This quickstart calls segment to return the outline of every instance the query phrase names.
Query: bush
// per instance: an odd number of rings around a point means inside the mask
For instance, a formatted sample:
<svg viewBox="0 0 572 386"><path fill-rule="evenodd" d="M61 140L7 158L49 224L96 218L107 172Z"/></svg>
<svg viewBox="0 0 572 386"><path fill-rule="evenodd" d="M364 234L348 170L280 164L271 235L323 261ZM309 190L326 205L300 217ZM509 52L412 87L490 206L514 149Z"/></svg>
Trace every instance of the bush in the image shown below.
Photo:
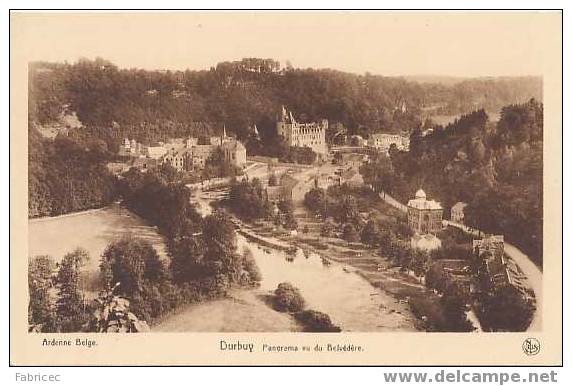
<svg viewBox="0 0 572 386"><path fill-rule="evenodd" d="M326 206L326 193L324 189L318 188L313 188L305 194L304 199L304 204L306 208L315 214L324 214Z"/></svg>
<svg viewBox="0 0 572 386"><path fill-rule="evenodd" d="M165 282L167 278L167 273L157 253L150 243L142 239L129 237L125 237L115 242L110 244L103 253L100 265L101 274L104 281L109 287L114 286L117 282L121 283L119 294L131 298L136 298L143 290L146 284L159 284Z"/></svg>
<svg viewBox="0 0 572 386"><path fill-rule="evenodd" d="M313 310L307 310L296 313L296 319L304 325L304 331L309 332L340 332L341 328L333 324L329 316L325 313Z"/></svg>
<svg viewBox="0 0 572 386"><path fill-rule="evenodd" d="M353 224L349 223L348 223L344 225L343 230L343 239L350 243L359 241L360 237L358 233Z"/></svg>
<svg viewBox="0 0 572 386"><path fill-rule="evenodd" d="M331 219L327 219L323 224L320 231L320 235L324 237L335 237L336 235L336 225Z"/></svg>
<svg viewBox="0 0 572 386"><path fill-rule="evenodd" d="M243 250L243 269L247 272L248 276L246 284L259 285L260 281L262 280L262 276L258 267L255 260L251 250L246 247Z"/></svg>
<svg viewBox="0 0 572 386"><path fill-rule="evenodd" d="M274 292L274 306L276 310L283 312L298 312L302 310L305 305L305 301L302 296L298 288L294 287L291 283L284 282L279 284L277 288Z"/></svg>

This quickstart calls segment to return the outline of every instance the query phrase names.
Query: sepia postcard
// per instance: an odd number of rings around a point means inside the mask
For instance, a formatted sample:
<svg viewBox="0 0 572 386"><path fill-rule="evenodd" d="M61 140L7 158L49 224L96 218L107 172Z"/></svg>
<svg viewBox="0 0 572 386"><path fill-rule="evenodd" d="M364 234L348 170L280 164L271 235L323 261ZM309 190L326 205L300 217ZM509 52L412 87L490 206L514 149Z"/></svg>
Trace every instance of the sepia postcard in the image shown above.
<svg viewBox="0 0 572 386"><path fill-rule="evenodd" d="M561 11L154 11L72 12L14 11L10 12L10 363L15 366L230 365L451 365L557 366L562 364L562 17Z"/></svg>

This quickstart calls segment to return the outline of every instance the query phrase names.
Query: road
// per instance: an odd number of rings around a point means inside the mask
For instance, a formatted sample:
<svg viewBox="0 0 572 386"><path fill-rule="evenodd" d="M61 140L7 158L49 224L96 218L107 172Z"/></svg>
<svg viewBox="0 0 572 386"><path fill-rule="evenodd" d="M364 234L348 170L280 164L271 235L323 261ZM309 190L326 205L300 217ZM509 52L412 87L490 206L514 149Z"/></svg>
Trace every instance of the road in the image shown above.
<svg viewBox="0 0 572 386"><path fill-rule="evenodd" d="M530 258L514 246L505 242L504 245L504 252L513 260L514 260L525 275L531 288L534 292L536 300L536 310L532 321L528 329L530 331L541 331L542 313L542 291L543 287L542 282L543 275L539 268L530 260Z"/></svg>
<svg viewBox="0 0 572 386"><path fill-rule="evenodd" d="M515 262L524 274L530 287L534 293L536 301L536 310L528 330L531 331L541 331L542 307L542 286L543 276L540 270L530 259L530 258L516 247L504 241L504 253ZM446 220L443 220L443 224L456 227L468 233L478 237L484 233L477 229L470 228L465 225Z"/></svg>
<svg viewBox="0 0 572 386"><path fill-rule="evenodd" d="M504 247L505 254L517 264L526 277L530 287L534 293L536 301L536 310L528 330L531 331L541 331L542 307L542 286L543 276L540 270L530 259L527 255L520 251L517 247L505 242ZM452 222L444 219L442 224L454 226L474 236L479 237L483 234L480 230L468 227L462 224ZM406 207L388 194L380 193L379 197L392 206L400 210L406 210Z"/></svg>

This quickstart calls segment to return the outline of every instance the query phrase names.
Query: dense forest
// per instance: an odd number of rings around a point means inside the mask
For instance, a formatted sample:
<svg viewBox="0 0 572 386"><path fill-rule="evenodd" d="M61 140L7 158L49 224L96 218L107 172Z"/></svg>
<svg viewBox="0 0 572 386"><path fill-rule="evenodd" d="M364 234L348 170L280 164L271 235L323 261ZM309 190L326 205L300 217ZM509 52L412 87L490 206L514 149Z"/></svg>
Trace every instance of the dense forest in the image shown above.
<svg viewBox="0 0 572 386"><path fill-rule="evenodd" d="M468 203L465 213L465 223L489 233L504 234L507 239L520 247L538 264L542 264L542 165L543 105L532 98L527 103L508 105L502 109L500 120L495 123L489 121L485 111L481 110L465 115L446 127L436 127L431 133L424 136L421 130L416 130L411 134L410 152L401 152L394 148L390 149L390 158L382 155L373 159L360 170L367 182L394 195L403 202L407 202L419 188L423 188L430 198L442 202L447 216L451 206L460 201Z"/></svg>
<svg viewBox="0 0 572 386"><path fill-rule="evenodd" d="M504 105L525 101L532 97L542 100L542 79L532 77L510 78L482 78L468 79L449 85L409 81L404 78L353 74L327 69L280 69L280 63L271 60L250 58L235 62L223 62L205 71L148 71L137 69L120 69L104 59L81 60L73 64L35 62L30 64L29 79L29 120L44 125L54 122L65 112L75 112L84 126L84 130L106 141L110 147L117 146L119 140L125 136L134 137L143 143L200 132L221 130L223 125L243 139L249 134L249 128L256 124L261 134L274 129L276 115L281 105L285 105L297 114L299 121L310 121L324 118L343 124L352 133L367 134L374 131L407 132L419 125L425 118L438 114L455 115L481 108L496 112Z"/></svg>
<svg viewBox="0 0 572 386"><path fill-rule="evenodd" d="M296 112L298 120L309 121L324 118L344 125L350 133L368 134L375 131L421 133L415 129L432 127L429 117L439 114L457 114L483 107L489 112L519 101L542 97L541 79L531 77L519 78L467 79L452 83L420 83L402 78L352 74L328 69L319 70L286 68L281 70L278 61L251 58L235 62L223 62L206 71L148 71L136 69L120 69L104 59L80 60L74 64L36 62L29 65L29 212L31 217L54 215L102 206L114 199L113 179L105 169L105 163L115 155L123 138L133 138L147 145L173 137L218 135L224 126L244 141L250 154L276 156L284 160L311 164L315 155L302 149L286 148L275 136L275 116L282 104ZM485 178L484 186L490 186L486 172L492 173L488 145L495 145L495 159L516 157L510 164L518 164L522 146L529 146L523 139L515 138L506 143L506 137L511 131L510 125L520 125L507 116L497 127L506 134L487 135L472 142L470 153L460 152L459 157L479 157L479 172L462 186L480 192L481 178ZM438 149L433 143L443 146L442 156L450 159L458 141L448 133L462 122L453 123L452 128L437 129L433 135L424 139L418 150L413 139L411 157L433 152L422 147ZM498 161L494 171L502 174L497 180L525 178L512 176L511 166L504 167ZM62 117L76 114L81 125L62 130ZM59 134L53 139L43 138L42 130L50 126L58 127ZM408 167L412 163L395 161L403 176L413 176ZM254 124L259 129L261 141L252 138ZM505 152L498 148L504 144L511 147ZM457 192L446 197L466 196ZM450 177L458 168L446 172ZM452 184L450 189L456 189L460 184ZM498 191L506 193L509 186Z"/></svg>
<svg viewBox="0 0 572 386"><path fill-rule="evenodd" d="M101 140L77 141L60 134L53 140L42 137L36 128L30 127L28 141L28 173L29 217L53 216L83 210L101 207L113 201L116 196L115 179L109 173L106 167L106 160L110 157L105 144Z"/></svg>

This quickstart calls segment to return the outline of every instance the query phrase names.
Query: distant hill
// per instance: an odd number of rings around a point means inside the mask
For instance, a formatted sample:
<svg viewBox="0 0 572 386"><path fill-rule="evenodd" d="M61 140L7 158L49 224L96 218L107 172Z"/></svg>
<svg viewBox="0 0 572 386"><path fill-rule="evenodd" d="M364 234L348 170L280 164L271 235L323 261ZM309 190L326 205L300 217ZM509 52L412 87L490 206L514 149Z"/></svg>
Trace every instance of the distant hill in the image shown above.
<svg viewBox="0 0 572 386"><path fill-rule="evenodd" d="M466 80L471 79L466 77L447 76L439 75L407 75L401 77L408 81L419 83L424 83L441 84L445 86L451 86Z"/></svg>
<svg viewBox="0 0 572 386"><path fill-rule="evenodd" d="M276 113L282 104L294 111L299 121L310 121L325 118L333 122L340 122L352 133L367 135L373 132L409 132L433 116L450 116L463 114L482 108L497 113L502 106L531 99L542 100L542 79L533 77L511 78L485 78L469 79L450 77L388 77L373 75L359 75L327 69L280 69L280 64L270 59L247 58L240 61L219 63L208 71L148 71L136 69L120 69L104 59L81 60L74 64L35 62L29 66L29 120L44 125L52 123L65 111L75 112L84 125L97 128L94 133L113 127L112 136L128 135L143 141L157 140L165 129L171 134L186 134L186 126L216 127L223 125L242 138L248 135L248 128L256 124L262 134L273 132Z"/></svg>

